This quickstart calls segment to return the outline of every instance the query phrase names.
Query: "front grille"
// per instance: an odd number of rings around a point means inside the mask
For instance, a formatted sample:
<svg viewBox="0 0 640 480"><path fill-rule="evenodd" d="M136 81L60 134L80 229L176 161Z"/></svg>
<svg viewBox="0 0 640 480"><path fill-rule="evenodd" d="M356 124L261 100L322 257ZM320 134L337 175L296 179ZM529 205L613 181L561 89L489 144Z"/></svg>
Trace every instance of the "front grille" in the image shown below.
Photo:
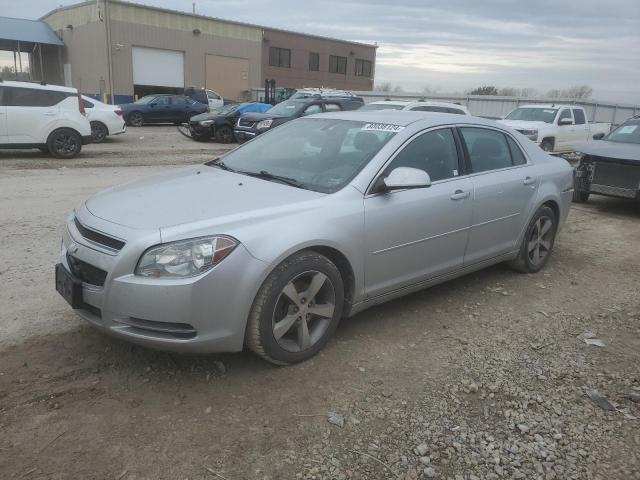
<svg viewBox="0 0 640 480"><path fill-rule="evenodd" d="M196 330L191 324L152 321L133 317L113 319L117 322L126 325L127 330L142 335L150 335L162 338L188 339L193 338L198 334Z"/></svg>
<svg viewBox="0 0 640 480"><path fill-rule="evenodd" d="M115 238L109 236L88 228L81 224L77 218L74 218L74 222L76 227L82 236L88 240L108 248L112 250L120 251L124 246L125 242Z"/></svg>
<svg viewBox="0 0 640 480"><path fill-rule="evenodd" d="M596 184L603 185L632 190L638 190L640 183L640 167L633 165L613 162L599 161L597 156L595 162L594 174L592 182Z"/></svg>
<svg viewBox="0 0 640 480"><path fill-rule="evenodd" d="M89 284L97 286L103 286L107 275L107 272L103 270L74 257L67 253L66 257L71 273L83 282Z"/></svg>
<svg viewBox="0 0 640 480"><path fill-rule="evenodd" d="M238 123L238 126L242 127L246 127L251 128L255 125L256 122L248 120L243 119L241 118Z"/></svg>

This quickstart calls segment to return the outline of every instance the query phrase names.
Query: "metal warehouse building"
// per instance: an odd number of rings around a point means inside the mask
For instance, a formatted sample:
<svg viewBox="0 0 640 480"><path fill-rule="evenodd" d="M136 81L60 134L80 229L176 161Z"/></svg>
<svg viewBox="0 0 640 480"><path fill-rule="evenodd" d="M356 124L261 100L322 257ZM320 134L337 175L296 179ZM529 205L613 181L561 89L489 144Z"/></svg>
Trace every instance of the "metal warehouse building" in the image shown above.
<svg viewBox="0 0 640 480"><path fill-rule="evenodd" d="M64 44L59 65L46 67L45 78L48 82L70 85L89 95L114 95L114 103L123 103L148 93L177 92L188 86L205 87L216 91L226 98L237 100L249 99L252 89L261 88L266 80L275 80L277 87L295 88L320 86L356 90L372 90L377 46L292 32L113 0L97 0L59 8L41 18L59 35Z"/></svg>

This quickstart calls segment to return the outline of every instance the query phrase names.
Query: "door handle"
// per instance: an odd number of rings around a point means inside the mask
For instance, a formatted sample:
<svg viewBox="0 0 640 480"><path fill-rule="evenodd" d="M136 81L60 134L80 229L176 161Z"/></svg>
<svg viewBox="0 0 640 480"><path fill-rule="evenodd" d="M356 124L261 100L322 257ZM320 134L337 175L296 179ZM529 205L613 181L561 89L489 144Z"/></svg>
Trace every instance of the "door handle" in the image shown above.
<svg viewBox="0 0 640 480"><path fill-rule="evenodd" d="M468 198L470 195L470 191L467 191L457 190L449 197L453 200L460 200Z"/></svg>
<svg viewBox="0 0 640 480"><path fill-rule="evenodd" d="M527 185L531 185L535 184L536 180L537 179L528 176L523 180L523 184L529 186Z"/></svg>

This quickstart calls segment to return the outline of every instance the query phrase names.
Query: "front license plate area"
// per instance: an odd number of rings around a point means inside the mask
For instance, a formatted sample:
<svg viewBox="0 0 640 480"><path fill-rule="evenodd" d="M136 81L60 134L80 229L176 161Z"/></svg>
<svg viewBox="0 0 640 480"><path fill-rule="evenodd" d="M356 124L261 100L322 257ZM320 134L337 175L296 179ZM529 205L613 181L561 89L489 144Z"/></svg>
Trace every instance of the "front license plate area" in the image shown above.
<svg viewBox="0 0 640 480"><path fill-rule="evenodd" d="M64 268L62 264L57 264L55 268L55 277L56 289L61 296L71 305L73 309L77 309L82 308L83 303L82 294L82 282L74 277Z"/></svg>

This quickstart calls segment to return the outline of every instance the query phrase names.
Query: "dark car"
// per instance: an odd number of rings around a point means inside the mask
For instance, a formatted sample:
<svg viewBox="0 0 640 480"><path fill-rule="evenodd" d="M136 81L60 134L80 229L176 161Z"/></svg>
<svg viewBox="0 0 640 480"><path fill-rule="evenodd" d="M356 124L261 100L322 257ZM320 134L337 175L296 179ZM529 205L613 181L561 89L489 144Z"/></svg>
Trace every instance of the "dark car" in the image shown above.
<svg viewBox="0 0 640 480"><path fill-rule="evenodd" d="M158 94L145 96L133 103L120 105L125 119L128 125L136 127L141 126L146 123L172 123L179 124L189 120L191 116L208 111L208 106L183 95Z"/></svg>
<svg viewBox="0 0 640 480"><path fill-rule="evenodd" d="M234 130L235 136L238 142L242 143L253 138L258 135L289 121L303 116L332 111L351 110L355 110L362 107L363 103L362 99L358 97L350 97L348 98L312 98L290 99L276 105L265 113L251 113L243 114L239 119Z"/></svg>
<svg viewBox="0 0 640 480"><path fill-rule="evenodd" d="M602 195L640 200L640 116L636 116L628 120L604 137L600 134L594 135L595 142L589 142L578 146L577 150L583 155L575 171L574 191L573 198L575 202L586 202L592 193Z"/></svg>
<svg viewBox="0 0 640 480"><path fill-rule="evenodd" d="M189 132L192 139L199 141L205 141L215 137L215 141L221 143L228 143L234 140L233 130L238 118L245 113L262 113L272 108L270 104L255 102L250 102L246 103L226 105L218 108L210 112L206 112L192 117L189 122Z"/></svg>

